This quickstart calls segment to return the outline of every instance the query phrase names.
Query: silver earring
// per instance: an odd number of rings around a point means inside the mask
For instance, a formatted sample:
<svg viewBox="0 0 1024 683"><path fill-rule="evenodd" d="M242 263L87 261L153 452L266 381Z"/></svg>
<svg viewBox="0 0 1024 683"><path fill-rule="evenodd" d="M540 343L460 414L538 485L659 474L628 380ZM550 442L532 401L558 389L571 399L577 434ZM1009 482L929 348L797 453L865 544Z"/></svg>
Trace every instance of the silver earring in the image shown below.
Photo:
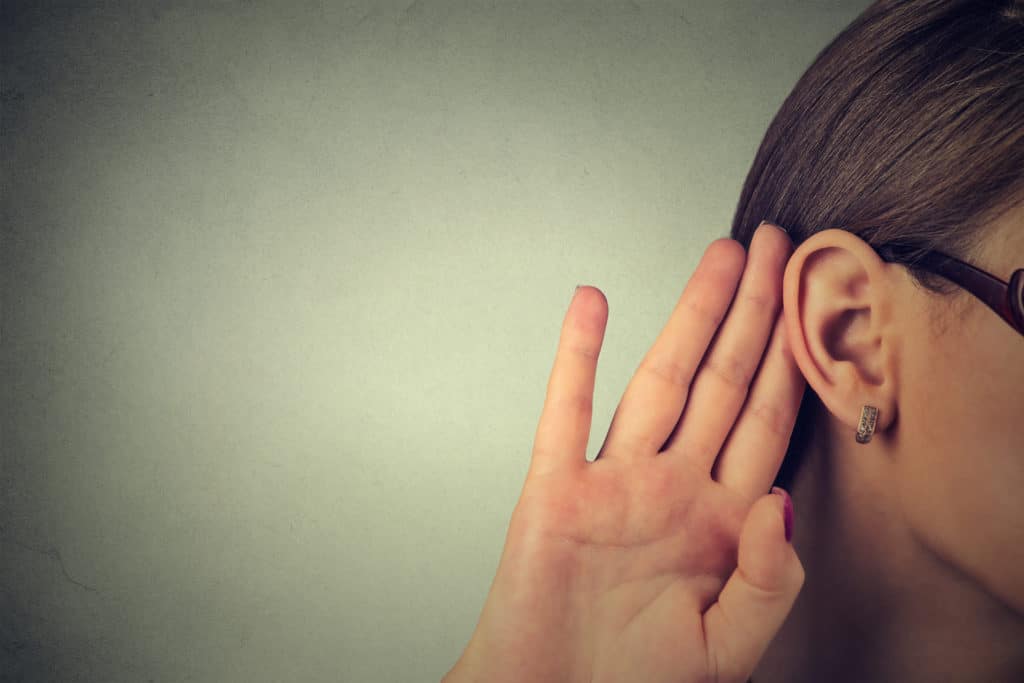
<svg viewBox="0 0 1024 683"><path fill-rule="evenodd" d="M871 439L875 430L878 413L878 409L873 406L865 404L863 407L857 431L856 438L857 443L863 444L867 444Z"/></svg>

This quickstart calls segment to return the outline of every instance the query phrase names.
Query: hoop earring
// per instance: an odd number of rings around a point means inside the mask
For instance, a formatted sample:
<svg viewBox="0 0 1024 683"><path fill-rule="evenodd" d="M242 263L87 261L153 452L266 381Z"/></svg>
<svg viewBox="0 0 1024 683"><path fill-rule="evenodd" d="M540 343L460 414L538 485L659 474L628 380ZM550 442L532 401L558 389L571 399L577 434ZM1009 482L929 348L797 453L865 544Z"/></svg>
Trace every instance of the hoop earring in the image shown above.
<svg viewBox="0 0 1024 683"><path fill-rule="evenodd" d="M867 444L872 438L877 423L878 409L873 406L865 404L863 407L856 435L856 442L862 444Z"/></svg>

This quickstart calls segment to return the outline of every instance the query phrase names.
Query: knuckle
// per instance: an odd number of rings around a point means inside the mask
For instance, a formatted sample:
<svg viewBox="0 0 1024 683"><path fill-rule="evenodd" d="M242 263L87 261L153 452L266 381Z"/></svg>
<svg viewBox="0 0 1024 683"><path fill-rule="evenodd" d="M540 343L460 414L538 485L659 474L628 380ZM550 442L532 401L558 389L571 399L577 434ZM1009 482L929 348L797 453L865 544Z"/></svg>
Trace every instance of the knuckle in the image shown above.
<svg viewBox="0 0 1024 683"><path fill-rule="evenodd" d="M687 308L695 313L699 318L710 326L717 328L721 323L724 318L724 313L702 304L700 299L689 297L684 300L684 304Z"/></svg>
<svg viewBox="0 0 1024 683"><path fill-rule="evenodd" d="M719 452L718 448L705 441L699 440L688 433L680 437L679 450L689 456L696 456L698 461L707 462L716 458Z"/></svg>
<svg viewBox="0 0 1024 683"><path fill-rule="evenodd" d="M774 404L770 403L760 402L752 409L752 414L765 425L772 434L780 436L787 436L788 422L788 416Z"/></svg>
<svg viewBox="0 0 1024 683"><path fill-rule="evenodd" d="M704 362L704 368L709 371L730 387L744 389L750 384L754 370L749 363L734 356L724 356L713 354Z"/></svg>
<svg viewBox="0 0 1024 683"><path fill-rule="evenodd" d="M593 398L583 393L574 393L563 396L560 401L560 408L565 409L575 414L591 414L593 403Z"/></svg>
<svg viewBox="0 0 1024 683"><path fill-rule="evenodd" d="M748 599L754 601L767 605L773 604L787 596L790 592L789 587L782 583L775 585L767 585L759 578L753 577L741 567L737 565L737 571L747 585Z"/></svg>
<svg viewBox="0 0 1024 683"><path fill-rule="evenodd" d="M772 311L775 307L775 297L760 291L745 292L741 297L741 301L753 309L758 310L765 310Z"/></svg>
<svg viewBox="0 0 1024 683"><path fill-rule="evenodd" d="M671 357L655 357L651 358L645 358L641 363L640 369L645 371L666 382L673 387L680 387L684 388L688 386L691 380L690 373L687 368L683 367L677 360Z"/></svg>
<svg viewBox="0 0 1024 683"><path fill-rule="evenodd" d="M598 359L598 351L593 345L581 342L568 342L565 347L565 351L570 354L584 358L588 361L596 362Z"/></svg>
<svg viewBox="0 0 1024 683"><path fill-rule="evenodd" d="M806 577L805 570L799 559L794 563L793 576L792 580L794 585L797 589L797 593L802 587Z"/></svg>

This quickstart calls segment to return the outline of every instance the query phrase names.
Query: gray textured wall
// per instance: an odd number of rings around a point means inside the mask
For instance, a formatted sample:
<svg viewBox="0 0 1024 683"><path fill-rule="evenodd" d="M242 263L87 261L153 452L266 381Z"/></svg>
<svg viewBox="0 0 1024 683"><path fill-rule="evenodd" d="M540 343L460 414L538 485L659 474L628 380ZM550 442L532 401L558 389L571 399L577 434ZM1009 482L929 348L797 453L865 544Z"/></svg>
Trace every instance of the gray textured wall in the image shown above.
<svg viewBox="0 0 1024 683"><path fill-rule="evenodd" d="M711 239L726 236L743 179L770 118L811 59L869 2L392 2L28 3L3 1L2 456L0 478L0 661L4 681L430 681L446 673L470 637L499 558L509 516L520 491L566 305L576 283L598 285L610 299L610 318L599 370L589 458L599 449L619 397Z"/></svg>

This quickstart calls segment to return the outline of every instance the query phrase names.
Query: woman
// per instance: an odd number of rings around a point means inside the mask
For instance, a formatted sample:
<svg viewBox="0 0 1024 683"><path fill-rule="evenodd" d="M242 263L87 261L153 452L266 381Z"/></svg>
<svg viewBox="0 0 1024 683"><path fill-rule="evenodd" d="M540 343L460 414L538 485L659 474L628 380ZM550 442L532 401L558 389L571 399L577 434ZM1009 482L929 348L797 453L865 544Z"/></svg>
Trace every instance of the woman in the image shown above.
<svg viewBox="0 0 1024 683"><path fill-rule="evenodd" d="M824 49L794 88L767 131L742 192L729 240L712 242L663 330L627 388L596 461L584 460L595 371L608 305L596 288L582 288L566 314L526 482L512 519L499 569L473 638L445 681L745 681L772 683L800 681L1024 681L1024 459L1024 265L1024 1L931 1L874 3ZM793 492L792 547L783 533L786 497L764 493L770 483ZM762 215L789 232L758 226Z"/></svg>

